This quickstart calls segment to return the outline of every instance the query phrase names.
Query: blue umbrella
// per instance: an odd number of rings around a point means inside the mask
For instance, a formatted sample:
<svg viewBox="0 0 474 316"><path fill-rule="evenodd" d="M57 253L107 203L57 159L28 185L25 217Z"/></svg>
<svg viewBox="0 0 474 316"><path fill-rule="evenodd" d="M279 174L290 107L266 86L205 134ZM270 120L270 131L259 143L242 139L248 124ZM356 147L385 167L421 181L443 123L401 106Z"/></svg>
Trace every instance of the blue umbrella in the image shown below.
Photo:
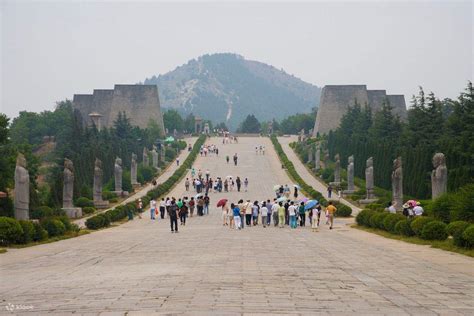
<svg viewBox="0 0 474 316"><path fill-rule="evenodd" d="M288 199L287 198L283 196L279 198L275 201L278 202L284 202Z"/></svg>
<svg viewBox="0 0 474 316"><path fill-rule="evenodd" d="M305 210L311 209L318 204L318 201L316 200L309 200L305 205Z"/></svg>

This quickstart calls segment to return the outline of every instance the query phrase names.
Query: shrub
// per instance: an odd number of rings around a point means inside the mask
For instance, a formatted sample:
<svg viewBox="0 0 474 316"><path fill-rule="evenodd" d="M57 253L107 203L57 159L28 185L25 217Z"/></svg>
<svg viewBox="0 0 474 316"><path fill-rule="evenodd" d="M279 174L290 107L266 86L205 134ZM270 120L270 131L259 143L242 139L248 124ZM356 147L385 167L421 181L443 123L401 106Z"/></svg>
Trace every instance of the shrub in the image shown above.
<svg viewBox="0 0 474 316"><path fill-rule="evenodd" d="M118 198L112 198L108 200L110 201L108 202L113 203L117 203L118 202Z"/></svg>
<svg viewBox="0 0 474 316"><path fill-rule="evenodd" d="M395 226L395 233L405 236L413 236L414 234L413 230L411 228L411 220L407 219L403 219L403 220L398 221Z"/></svg>
<svg viewBox="0 0 474 316"><path fill-rule="evenodd" d="M0 244L7 245L20 242L23 236L23 230L21 225L16 219L8 217L0 217Z"/></svg>
<svg viewBox="0 0 474 316"><path fill-rule="evenodd" d="M383 212L375 212L374 215L371 216L369 220L369 223L370 227L375 228L384 229L383 222L385 218L385 217L389 215L389 213Z"/></svg>
<svg viewBox="0 0 474 316"><path fill-rule="evenodd" d="M79 197L76 201L75 205L78 207L92 207L94 206L93 201L85 197Z"/></svg>
<svg viewBox="0 0 474 316"><path fill-rule="evenodd" d="M109 200L113 198L115 198L118 196L113 192L107 191L103 191L105 192L102 192L102 198L105 200Z"/></svg>
<svg viewBox="0 0 474 316"><path fill-rule="evenodd" d="M82 207L82 212L85 214L91 214L95 212L96 210L96 208L94 207L84 207L83 209Z"/></svg>
<svg viewBox="0 0 474 316"><path fill-rule="evenodd" d="M47 231L49 236L51 237L63 235L66 231L66 227L64 225L62 221L56 218L46 218L48 219L44 219L41 223L42 227Z"/></svg>
<svg viewBox="0 0 474 316"><path fill-rule="evenodd" d="M465 242L465 246L468 248L473 248L474 246L474 224L471 224L469 227L464 230L462 237L463 238Z"/></svg>
<svg viewBox="0 0 474 316"><path fill-rule="evenodd" d="M110 220L112 222L120 220L126 217L127 215L127 210L126 206L120 206L118 207L113 209L106 212L106 213Z"/></svg>
<svg viewBox="0 0 474 316"><path fill-rule="evenodd" d="M380 211L385 209L384 208L381 204L375 203L370 203L365 206L365 208L372 210Z"/></svg>
<svg viewBox="0 0 474 316"><path fill-rule="evenodd" d="M446 229L447 225L444 222L436 220L434 220L424 225L424 226L421 232L421 238L428 240L445 240L447 237Z"/></svg>
<svg viewBox="0 0 474 316"><path fill-rule="evenodd" d="M72 224L70 220L67 216L61 216L56 218L62 222L64 226L66 231L72 231Z"/></svg>
<svg viewBox="0 0 474 316"><path fill-rule="evenodd" d="M33 238L34 241L40 241L44 240L48 238L48 232L42 227L40 223L36 222L33 222L33 226L35 231Z"/></svg>
<svg viewBox="0 0 474 316"><path fill-rule="evenodd" d="M33 219L42 219L46 217L50 217L54 215L53 209L47 206L41 206L37 208L36 208L30 212L30 217Z"/></svg>
<svg viewBox="0 0 474 316"><path fill-rule="evenodd" d="M422 230L425 225L430 222L434 220L433 218L429 217L422 217L422 216L415 218L411 223L411 227L416 236L421 236Z"/></svg>
<svg viewBox="0 0 474 316"><path fill-rule="evenodd" d="M449 223L450 219L450 211L453 206L454 201L453 196L452 194L446 193L445 193L434 200L430 208L429 213L435 218L447 223Z"/></svg>
<svg viewBox="0 0 474 316"><path fill-rule="evenodd" d="M35 232L35 228L32 222L30 221L24 220L20 220L19 223L21 225L23 232L21 239L19 242L25 244L31 242L34 238Z"/></svg>
<svg viewBox="0 0 474 316"><path fill-rule="evenodd" d="M454 221L456 222L451 222L451 223L447 225L446 231L449 236L453 236L454 237L459 231L463 231L461 233L470 225L468 222L462 221Z"/></svg>
<svg viewBox="0 0 474 316"><path fill-rule="evenodd" d="M450 212L451 221L461 220L469 222L474 222L474 184L470 184L460 188L459 191L455 196L454 202L451 213Z"/></svg>
<svg viewBox="0 0 474 316"><path fill-rule="evenodd" d="M338 217L347 217L351 216L352 212L352 208L344 204L340 204L337 206L337 210L335 214Z"/></svg>
<svg viewBox="0 0 474 316"><path fill-rule="evenodd" d="M356 219L357 224L363 226L369 226L369 220L370 218L375 212L371 210L365 209L364 209L357 214Z"/></svg>
<svg viewBox="0 0 474 316"><path fill-rule="evenodd" d="M85 224L87 228L92 229L97 229L105 227L108 227L110 224L110 218L105 214L99 214L97 215L92 217L88 219L87 219Z"/></svg>
<svg viewBox="0 0 474 316"><path fill-rule="evenodd" d="M386 231L394 233L396 232L395 229L395 225L400 221L405 219L405 216L404 216L400 214L388 214L385 218L383 222L383 226Z"/></svg>

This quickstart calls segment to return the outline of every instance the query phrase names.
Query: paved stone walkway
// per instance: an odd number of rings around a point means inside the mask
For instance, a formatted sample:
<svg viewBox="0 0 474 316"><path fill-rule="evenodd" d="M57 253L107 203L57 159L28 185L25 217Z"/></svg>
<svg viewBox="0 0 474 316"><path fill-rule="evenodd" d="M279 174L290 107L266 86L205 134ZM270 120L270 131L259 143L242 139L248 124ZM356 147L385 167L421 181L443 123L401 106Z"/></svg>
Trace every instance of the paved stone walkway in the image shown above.
<svg viewBox="0 0 474 316"><path fill-rule="evenodd" d="M144 196L154 187L152 183L149 183L140 188L139 187L137 192L127 198L119 203L107 209L102 210L93 214L74 221L79 227L84 228L86 220L90 217L97 215L98 213L102 213L114 208L120 205L126 204ZM178 167L174 161L156 178L157 184L162 183L172 176ZM187 148L180 152L179 157L181 164L189 156L189 152ZM185 141L193 146L197 139L195 136L190 138L186 138Z"/></svg>
<svg viewBox="0 0 474 316"><path fill-rule="evenodd" d="M325 226L316 234L308 228L302 229L247 227L242 231L235 231L221 225L220 209L212 208L209 216L190 218L186 227L180 226L179 234L170 234L168 219L151 221L147 217L69 240L22 249L12 249L0 256L0 314L9 314L1 305L20 304L33 307L25 312L37 315L49 313L66 314L134 315L151 314L228 315L284 314L295 315L347 315L356 313L362 315L462 315L472 315L474 311L474 259L438 250L391 240L351 228L338 220L332 232ZM197 158L196 167L211 170L211 176L222 175L248 177L250 182L249 193L210 194L213 206L219 197L262 199L272 194L271 189L275 183L289 183L268 138L241 138L238 144L220 145L220 157ZM224 156L236 153L240 155L239 166L226 165ZM256 144L263 144L268 148L265 156L255 155L254 148ZM184 188L183 182L173 190L172 195L182 196Z"/></svg>

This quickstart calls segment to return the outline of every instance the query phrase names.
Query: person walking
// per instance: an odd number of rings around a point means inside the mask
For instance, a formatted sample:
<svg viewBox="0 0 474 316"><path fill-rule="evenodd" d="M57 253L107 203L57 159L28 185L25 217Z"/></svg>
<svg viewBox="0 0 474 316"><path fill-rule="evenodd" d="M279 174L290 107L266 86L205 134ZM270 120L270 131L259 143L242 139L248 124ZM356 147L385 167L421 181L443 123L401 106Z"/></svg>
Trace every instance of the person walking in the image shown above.
<svg viewBox="0 0 474 316"><path fill-rule="evenodd" d="M196 173L195 168L193 167L192 167L191 172L191 176L194 180Z"/></svg>
<svg viewBox="0 0 474 316"><path fill-rule="evenodd" d="M289 199L291 191L290 190L289 186L286 184L284 190L284 194L287 199Z"/></svg>
<svg viewBox="0 0 474 316"><path fill-rule="evenodd" d="M235 155L233 157L234 165L237 166L238 158L237 153L235 153Z"/></svg>
<svg viewBox="0 0 474 316"><path fill-rule="evenodd" d="M190 183L188 178L186 178L185 183L185 190L188 191L189 191Z"/></svg>
<svg viewBox="0 0 474 316"><path fill-rule="evenodd" d="M180 162L179 156L176 160L176 163L178 167Z"/></svg>
<svg viewBox="0 0 474 316"><path fill-rule="evenodd" d="M245 224L245 204L242 199L240 200L239 200L238 204L240 212L240 225L242 229L244 228Z"/></svg>
<svg viewBox="0 0 474 316"><path fill-rule="evenodd" d="M270 199L267 199L266 203L267 211L268 209L267 217L267 221L266 225L269 226L270 226L271 222L272 212L272 208L273 204L271 203Z"/></svg>
<svg viewBox="0 0 474 316"><path fill-rule="evenodd" d="M228 218L229 212L229 208L227 203L226 201L222 207L222 214L223 226L227 226L228 224L227 220Z"/></svg>
<svg viewBox="0 0 474 316"><path fill-rule="evenodd" d="M296 200L298 197L298 187L295 186L294 189L294 199Z"/></svg>
<svg viewBox="0 0 474 316"><path fill-rule="evenodd" d="M262 219L262 224L265 229L267 225L267 220L268 212L267 203L264 201L260 210L261 211Z"/></svg>
<svg viewBox="0 0 474 316"><path fill-rule="evenodd" d="M306 220L306 213L305 209L304 202L301 202L298 210L299 212L300 222L300 226L303 227L305 226Z"/></svg>
<svg viewBox="0 0 474 316"><path fill-rule="evenodd" d="M271 209L273 218L274 227L277 227L279 222L279 213L278 215L279 209L279 204L276 203L276 199L274 199L274 202Z"/></svg>
<svg viewBox="0 0 474 316"><path fill-rule="evenodd" d="M314 209L313 207L313 218L316 214L317 218L316 220L317 222L317 227L319 227L320 223L320 218L322 210L321 204L318 203ZM315 221L314 217L313 220L314 221Z"/></svg>
<svg viewBox="0 0 474 316"><path fill-rule="evenodd" d="M252 206L250 202L250 200L246 200L248 201L244 204L245 215L246 223L247 226L249 226L251 225L252 213Z"/></svg>
<svg viewBox="0 0 474 316"><path fill-rule="evenodd" d="M177 222L178 218L178 207L175 202L173 199L169 208L168 214L170 219L170 225L172 234L174 232L178 233L178 226Z"/></svg>
<svg viewBox="0 0 474 316"><path fill-rule="evenodd" d="M235 182L236 182L238 192L240 192L241 186L241 180L239 176L238 175Z"/></svg>
<svg viewBox="0 0 474 316"><path fill-rule="evenodd" d="M151 220L155 220L156 205L156 201L153 197L152 200L150 202L150 215Z"/></svg>
<svg viewBox="0 0 474 316"><path fill-rule="evenodd" d="M328 197L329 198L331 198L333 189L331 185L329 185L327 189Z"/></svg>
<svg viewBox="0 0 474 316"><path fill-rule="evenodd" d="M224 192L229 192L229 186L227 178L225 181L224 179Z"/></svg>
<svg viewBox="0 0 474 316"><path fill-rule="evenodd" d="M319 227L319 219L320 213L317 208L312 208L311 211L313 215L312 221L311 224L312 232L317 232Z"/></svg>
<svg viewBox="0 0 474 316"><path fill-rule="evenodd" d="M326 208L327 214L328 212L328 217L330 224L330 229L334 228L333 227L334 215L337 210L337 209L334 205L333 206L331 201L329 201L328 206Z"/></svg>
<svg viewBox="0 0 474 316"><path fill-rule="evenodd" d="M297 211L293 201L292 200L288 209L289 216L290 220L290 226L293 230L294 229L297 227L296 218L296 213Z"/></svg>
<svg viewBox="0 0 474 316"><path fill-rule="evenodd" d="M252 218L253 226L257 226L258 225L258 221L259 211L260 208L258 204L258 201L254 201L252 208Z"/></svg>
<svg viewBox="0 0 474 316"><path fill-rule="evenodd" d="M203 212L204 210L204 215L208 215L209 213L209 209L210 199L207 193L206 192L204 199L204 205Z"/></svg>
<svg viewBox="0 0 474 316"><path fill-rule="evenodd" d="M204 199L203 201L202 197L199 197L197 200L197 215L199 216L203 216L204 203Z"/></svg>
<svg viewBox="0 0 474 316"><path fill-rule="evenodd" d="M239 230L241 229L241 221L240 210L238 206L234 205L234 203L231 203L231 208L233 213L234 221L235 228Z"/></svg>
<svg viewBox="0 0 474 316"><path fill-rule="evenodd" d="M285 211L285 225L290 225L289 216L289 207L290 205L288 201L286 201L284 205Z"/></svg>
<svg viewBox="0 0 474 316"><path fill-rule="evenodd" d="M248 185L249 183L248 178L245 178L244 183L244 189L246 193L248 190Z"/></svg>
<svg viewBox="0 0 474 316"><path fill-rule="evenodd" d="M195 207L195 202L194 197L191 197L190 202L189 200L189 205L190 217L193 217L193 215Z"/></svg>
<svg viewBox="0 0 474 316"><path fill-rule="evenodd" d="M188 205L187 207L186 202L183 202L182 205L179 210L180 221L180 225L186 225L186 220L188 213Z"/></svg>
<svg viewBox="0 0 474 316"><path fill-rule="evenodd" d="M226 161L228 165L230 158L227 154L226 156Z"/></svg>
<svg viewBox="0 0 474 316"><path fill-rule="evenodd" d="M283 228L283 226L285 222L285 208L282 203L283 202L279 202L278 205L278 223L280 228Z"/></svg>
<svg viewBox="0 0 474 316"><path fill-rule="evenodd" d="M139 219L142 219L141 214L143 211L143 204L141 198L139 198L138 201L137 205L138 215Z"/></svg>

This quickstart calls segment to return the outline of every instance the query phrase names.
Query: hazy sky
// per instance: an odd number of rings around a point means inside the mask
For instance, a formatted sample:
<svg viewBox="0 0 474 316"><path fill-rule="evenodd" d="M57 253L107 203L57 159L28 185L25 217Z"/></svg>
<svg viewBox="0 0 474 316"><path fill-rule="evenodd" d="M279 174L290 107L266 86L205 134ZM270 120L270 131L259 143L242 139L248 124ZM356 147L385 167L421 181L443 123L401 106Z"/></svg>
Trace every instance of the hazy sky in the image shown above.
<svg viewBox="0 0 474 316"><path fill-rule="evenodd" d="M63 1L48 2L0 0L1 20L1 111L10 116L16 116L20 110L37 111L53 109L56 101L71 98L76 93L92 93L94 88L111 89L115 83L136 83L155 74L163 74L202 54L220 52L235 52L246 58L265 62L318 86L329 84L367 84L370 89L386 89L389 94L405 94L408 102L420 85L441 97L457 97L459 93L473 77L473 6L471 1L437 1L401 2L397 1L303 2L263 2L259 3L241 2L172 2L119 2Z"/></svg>

